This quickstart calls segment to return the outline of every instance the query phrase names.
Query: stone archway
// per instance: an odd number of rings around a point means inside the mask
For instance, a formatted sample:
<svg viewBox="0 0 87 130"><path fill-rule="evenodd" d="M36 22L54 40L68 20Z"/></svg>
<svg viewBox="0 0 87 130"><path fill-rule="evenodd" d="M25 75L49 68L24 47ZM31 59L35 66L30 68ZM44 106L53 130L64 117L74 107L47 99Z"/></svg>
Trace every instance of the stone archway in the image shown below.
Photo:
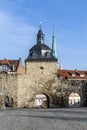
<svg viewBox="0 0 87 130"><path fill-rule="evenodd" d="M9 97L7 95L5 98L5 107L9 107Z"/></svg>
<svg viewBox="0 0 87 130"><path fill-rule="evenodd" d="M37 94L35 98L35 103L34 104L35 108L49 108L49 99L48 95L44 94Z"/></svg>
<svg viewBox="0 0 87 130"><path fill-rule="evenodd" d="M5 107L13 107L13 97L5 96L5 100L4 101Z"/></svg>
<svg viewBox="0 0 87 130"><path fill-rule="evenodd" d="M79 94L78 93L74 93L74 92L70 94L69 97L68 101L69 105L69 107L80 107L81 105L81 98Z"/></svg>

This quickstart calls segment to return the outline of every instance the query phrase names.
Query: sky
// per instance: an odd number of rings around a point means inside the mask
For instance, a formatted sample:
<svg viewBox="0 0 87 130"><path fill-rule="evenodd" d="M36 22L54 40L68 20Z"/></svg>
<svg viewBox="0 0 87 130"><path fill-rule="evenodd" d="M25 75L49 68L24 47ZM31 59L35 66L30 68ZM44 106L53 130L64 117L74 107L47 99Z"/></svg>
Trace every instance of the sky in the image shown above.
<svg viewBox="0 0 87 130"><path fill-rule="evenodd" d="M28 56L29 52L29 50L32 46L36 44L36 40L40 22L42 22L42 29L45 35L45 44L47 44L51 49L52 47L52 42L53 24L54 26L55 35L56 41L58 60L59 64L62 64L64 70L65 69L72 69L83 70L87 70L87 57L86 59L87 53L87 0L0 0L0 59L5 59L3 58L10 59L19 59L21 56L23 64L25 64L25 60Z"/></svg>

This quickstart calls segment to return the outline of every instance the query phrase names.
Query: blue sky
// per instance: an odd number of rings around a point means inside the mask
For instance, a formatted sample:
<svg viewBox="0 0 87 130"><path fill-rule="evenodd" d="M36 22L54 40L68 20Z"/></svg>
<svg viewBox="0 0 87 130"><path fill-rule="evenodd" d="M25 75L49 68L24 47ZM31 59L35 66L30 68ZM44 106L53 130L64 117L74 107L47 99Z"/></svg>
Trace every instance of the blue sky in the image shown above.
<svg viewBox="0 0 87 130"><path fill-rule="evenodd" d="M87 4L87 0L2 0L4 1L0 1L0 59L5 59L3 58L12 59L19 59L17 58L21 57L24 65L24 61L27 57L29 52L29 50L35 43L36 45L36 36L39 28L39 24L41 20L42 22L42 27L43 31L45 34L45 44L47 44L51 49L52 43L52 39L53 23L55 27L55 32L57 47L57 51L59 62L60 63L62 63L63 68L66 69L74 69L87 70L87 58L86 60L87 52Z"/></svg>

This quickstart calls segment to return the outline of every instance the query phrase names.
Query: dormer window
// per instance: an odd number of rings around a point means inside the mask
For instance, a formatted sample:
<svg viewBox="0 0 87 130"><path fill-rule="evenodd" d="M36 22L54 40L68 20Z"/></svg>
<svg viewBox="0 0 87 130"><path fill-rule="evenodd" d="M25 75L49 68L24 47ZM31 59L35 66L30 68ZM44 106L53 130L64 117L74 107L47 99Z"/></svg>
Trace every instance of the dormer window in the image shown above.
<svg viewBox="0 0 87 130"><path fill-rule="evenodd" d="M80 77L84 77L84 74L80 74Z"/></svg>
<svg viewBox="0 0 87 130"><path fill-rule="evenodd" d="M16 70L14 63L11 67L11 71L15 71L15 68Z"/></svg>
<svg viewBox="0 0 87 130"><path fill-rule="evenodd" d="M8 70L8 65L2 65L2 71L3 71L7 72Z"/></svg>
<svg viewBox="0 0 87 130"><path fill-rule="evenodd" d="M72 77L75 77L75 74L72 74Z"/></svg>

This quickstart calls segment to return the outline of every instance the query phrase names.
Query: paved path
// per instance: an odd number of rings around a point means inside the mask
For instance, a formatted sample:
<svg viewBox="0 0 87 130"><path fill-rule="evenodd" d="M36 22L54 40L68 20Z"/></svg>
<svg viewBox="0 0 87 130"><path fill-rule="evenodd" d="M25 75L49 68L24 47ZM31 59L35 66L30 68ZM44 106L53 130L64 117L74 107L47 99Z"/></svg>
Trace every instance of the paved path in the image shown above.
<svg viewBox="0 0 87 130"><path fill-rule="evenodd" d="M0 130L87 130L87 108L70 108L72 109L66 108L68 109L22 109L14 110L10 109L4 110L0 110Z"/></svg>

